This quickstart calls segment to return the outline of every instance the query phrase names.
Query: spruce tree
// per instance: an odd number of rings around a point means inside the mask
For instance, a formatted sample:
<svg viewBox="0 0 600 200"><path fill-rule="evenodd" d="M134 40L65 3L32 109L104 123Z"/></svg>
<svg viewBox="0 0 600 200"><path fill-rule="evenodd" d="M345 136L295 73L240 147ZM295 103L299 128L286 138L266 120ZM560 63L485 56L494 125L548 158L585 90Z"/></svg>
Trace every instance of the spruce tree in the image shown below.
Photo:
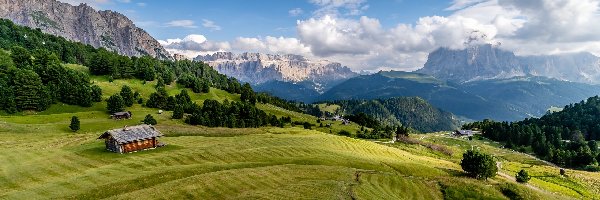
<svg viewBox="0 0 600 200"><path fill-rule="evenodd" d="M78 131L79 129L80 131L80 121L77 116L72 116L70 125L69 126L70 129L74 132Z"/></svg>
<svg viewBox="0 0 600 200"><path fill-rule="evenodd" d="M111 96L110 96L108 100L107 101L107 109L111 114L113 113L120 112L124 110L125 104L122 98L119 94L115 94Z"/></svg>
<svg viewBox="0 0 600 200"><path fill-rule="evenodd" d="M174 119L179 119L183 118L184 113L184 109L182 105L178 105L176 106L175 106L172 117Z"/></svg>
<svg viewBox="0 0 600 200"><path fill-rule="evenodd" d="M92 85L91 89L92 91L91 93L92 101L97 102L101 102L102 100L102 90L99 86L95 85Z"/></svg>
<svg viewBox="0 0 600 200"><path fill-rule="evenodd" d="M120 95L123 99L125 106L130 107L134 104L134 94L129 86L125 85L123 85L120 92Z"/></svg>

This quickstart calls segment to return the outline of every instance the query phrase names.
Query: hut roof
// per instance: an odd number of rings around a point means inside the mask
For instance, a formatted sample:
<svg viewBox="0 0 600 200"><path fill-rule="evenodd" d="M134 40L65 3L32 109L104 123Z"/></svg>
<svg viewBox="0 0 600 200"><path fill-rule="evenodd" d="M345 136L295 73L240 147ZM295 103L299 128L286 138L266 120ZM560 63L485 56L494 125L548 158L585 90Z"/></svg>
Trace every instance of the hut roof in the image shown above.
<svg viewBox="0 0 600 200"><path fill-rule="evenodd" d="M121 116L124 115L130 115L130 113L128 112L115 112L117 113L113 113L113 115Z"/></svg>
<svg viewBox="0 0 600 200"><path fill-rule="evenodd" d="M163 134L150 125L139 125L137 126L128 127L117 129L109 130L102 134L98 139L103 139L111 136L120 144L129 142L145 140L150 138L163 136Z"/></svg>

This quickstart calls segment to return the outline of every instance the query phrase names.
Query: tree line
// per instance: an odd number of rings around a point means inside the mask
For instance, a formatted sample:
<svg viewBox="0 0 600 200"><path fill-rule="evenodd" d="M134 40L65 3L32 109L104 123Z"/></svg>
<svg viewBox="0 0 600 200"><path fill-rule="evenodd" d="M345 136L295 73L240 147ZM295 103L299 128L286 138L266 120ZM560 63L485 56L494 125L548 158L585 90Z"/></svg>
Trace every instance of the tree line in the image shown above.
<svg viewBox="0 0 600 200"><path fill-rule="evenodd" d="M87 107L91 106L93 102L98 102L102 100L101 97L102 92L99 87L91 84L87 74L70 69L62 65L60 60L55 54L43 49L37 49L32 52L24 48L17 46L10 48L10 53L0 49L0 94L0 109L4 110L9 113L13 113L25 110L30 110L43 111L56 102L61 102L72 105L77 105Z"/></svg>
<svg viewBox="0 0 600 200"><path fill-rule="evenodd" d="M155 59L149 56L135 57L123 56L102 48L97 48L77 42L73 42L60 37L44 33L40 30L17 25L6 19L0 19L0 49L8 49L10 53L0 50L0 92L7 95L0 96L1 109L11 113L23 110L36 110L41 111L47 109L49 105L58 101L72 105L91 106L92 102L102 101L101 90L98 86L91 85L87 74L66 68L60 63L70 63L84 65L88 67L92 75L108 76L110 80L125 78L135 78L147 81L157 81L159 85L169 85L175 82L197 93L208 92L212 87L224 90L231 93L241 94L242 100L253 105L257 102L272 104L296 111L301 111L294 103L264 94L257 95L247 83L243 85L234 78L230 78L219 73L207 64L200 62L185 60L176 61ZM145 103L151 107L168 107L174 109L172 102L163 103L170 100L162 91L158 91Z"/></svg>
<svg viewBox="0 0 600 200"><path fill-rule="evenodd" d="M600 158L598 147L596 140L600 139L600 126L598 122L600 119L600 98L596 96L589 98L585 101L565 106L563 110L558 112L550 112L539 118L529 118L521 121L513 122L497 122L489 120L484 120L463 125L463 129L480 129L485 137L497 141L505 143L505 147L515 149L524 152L533 152L538 157L564 167L582 168L588 166L597 165L597 162Z"/></svg>

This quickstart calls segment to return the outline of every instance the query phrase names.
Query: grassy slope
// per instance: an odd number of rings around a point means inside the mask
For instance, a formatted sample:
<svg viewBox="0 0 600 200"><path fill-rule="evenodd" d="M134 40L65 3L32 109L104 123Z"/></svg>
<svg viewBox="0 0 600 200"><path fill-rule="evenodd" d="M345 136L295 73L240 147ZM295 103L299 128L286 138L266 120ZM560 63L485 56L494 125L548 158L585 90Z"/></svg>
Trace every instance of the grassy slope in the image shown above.
<svg viewBox="0 0 600 200"><path fill-rule="evenodd" d="M510 181L499 177L485 182L465 178L459 167L460 150L468 148L468 141L452 139L434 135L419 135L422 139L450 146L457 152L452 156L446 156L420 146L400 144L383 144L327 134L327 128L318 128L314 131L293 127L280 128L236 129L196 127L184 125L180 120L170 120L170 113L154 114L159 122L158 129L168 136L161 139L170 145L159 149L128 154L117 154L105 152L102 141L95 139L103 130L138 124L145 114L157 111L136 105L130 109L134 114L134 119L116 121L108 119L104 103L97 103L91 108L63 105L53 105L49 110L39 113L24 113L14 116L0 116L0 199L36 199L40 198L79 199L94 199L103 198L120 199L145 198L260 199L352 199L463 199L471 197L486 197L492 199L506 199L500 189ZM549 191L560 193L562 197L558 197L551 193L533 190L521 185L513 185L515 192L530 198L549 199L563 198L568 195L579 198L598 198L599 191L581 185L600 180L599 176L577 171L569 171L567 180L540 177L532 179L532 184ZM533 176L556 171L525 157L508 153L497 156L506 160L504 172L514 172L524 165L531 165ZM153 90L154 82L143 85L138 80L117 80L111 84L101 77L93 77L94 81L103 88L105 97L119 90L121 85L127 84L147 97ZM295 113L270 105L258 104L259 108L278 116L293 115L293 120L306 121L317 120L311 116ZM236 100L240 97L212 88L209 94L190 94L194 100L200 102L206 98ZM67 127L71 115L80 116L82 129L77 133L70 132ZM503 151L491 145L486 146L482 144L482 148L493 153ZM567 186L574 182L578 184L571 187L585 189L580 196ZM354 126L334 125L333 130L358 128ZM174 86L168 88L168 93L175 94L181 89Z"/></svg>

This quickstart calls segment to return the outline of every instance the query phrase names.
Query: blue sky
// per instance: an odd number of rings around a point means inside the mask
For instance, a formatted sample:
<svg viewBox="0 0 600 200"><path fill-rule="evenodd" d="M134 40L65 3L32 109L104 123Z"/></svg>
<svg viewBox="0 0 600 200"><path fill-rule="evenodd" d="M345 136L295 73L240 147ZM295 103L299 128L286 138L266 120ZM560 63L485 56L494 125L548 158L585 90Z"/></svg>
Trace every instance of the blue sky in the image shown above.
<svg viewBox="0 0 600 200"><path fill-rule="evenodd" d="M298 54L314 60L328 60L338 62L357 71L397 70L410 71L421 68L427 60L428 53L442 47L458 49L481 44L491 44L519 55L541 55L587 51L600 56L600 27L597 23L600 19L600 0L380 0L220 0L204 1L182 0L164 1L160 0L61 0L75 5L84 2L103 10L110 9L124 14L155 37L168 51L192 58L220 51L269 53L274 54Z"/></svg>
<svg viewBox="0 0 600 200"><path fill-rule="evenodd" d="M155 1L142 0L116 1L107 1L87 2L102 10L113 10L123 13L131 19L139 26L143 28L157 39L182 38L190 34L200 34L215 40L230 40L239 37L276 36L293 37L297 34L295 28L297 20L306 19L312 17L314 12L320 8L317 4L302 0L262 0L258 1L240 0L202 1L193 0ZM452 13L443 9L451 5L452 1L442 0L377 0L368 3L368 9L362 10L361 15L377 18L384 27L392 27L399 23L413 23L423 16L438 15L443 16ZM194 26L182 27L166 26L171 21L192 20ZM203 26L204 20L212 21L220 30ZM290 14L290 10L297 10L301 9L299 14ZM356 18L361 16L350 16Z"/></svg>

